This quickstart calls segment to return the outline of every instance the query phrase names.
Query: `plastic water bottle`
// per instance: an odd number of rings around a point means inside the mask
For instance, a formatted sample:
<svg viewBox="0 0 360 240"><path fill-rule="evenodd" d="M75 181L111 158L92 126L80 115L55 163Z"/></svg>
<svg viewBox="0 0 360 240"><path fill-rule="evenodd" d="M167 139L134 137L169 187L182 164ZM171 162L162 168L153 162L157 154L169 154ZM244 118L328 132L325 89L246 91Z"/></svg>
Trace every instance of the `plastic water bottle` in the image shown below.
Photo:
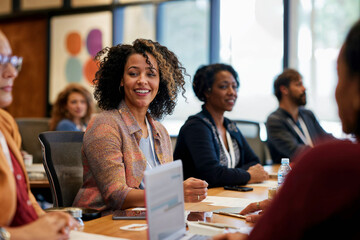
<svg viewBox="0 0 360 240"><path fill-rule="evenodd" d="M82 231L84 228L84 224L82 218L82 210L81 208L71 207L67 207L69 208L65 208L68 213L79 223L78 231Z"/></svg>
<svg viewBox="0 0 360 240"><path fill-rule="evenodd" d="M278 172L278 187L280 187L283 183L284 182L287 175L291 170L291 168L289 164L289 158L282 158L281 161L281 165Z"/></svg>

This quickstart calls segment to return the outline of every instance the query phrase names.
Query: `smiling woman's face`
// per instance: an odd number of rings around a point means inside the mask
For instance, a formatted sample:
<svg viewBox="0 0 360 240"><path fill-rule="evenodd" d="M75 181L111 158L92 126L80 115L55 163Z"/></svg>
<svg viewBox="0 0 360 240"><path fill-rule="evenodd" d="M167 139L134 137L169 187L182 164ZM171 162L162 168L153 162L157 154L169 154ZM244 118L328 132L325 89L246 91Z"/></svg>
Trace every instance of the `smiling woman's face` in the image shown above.
<svg viewBox="0 0 360 240"><path fill-rule="evenodd" d="M215 74L215 79L212 87L210 92L205 93L206 99L206 105L208 106L210 105L212 109L219 111L232 111L232 110L237 98L237 89L238 87L235 79L232 74L228 71L220 71Z"/></svg>
<svg viewBox="0 0 360 240"><path fill-rule="evenodd" d="M152 69L146 62L146 59L140 54L133 54L129 57L125 66L123 78L120 85L124 87L125 97L125 101L128 107L132 110L146 109L147 110L150 104L153 100L158 92L160 79L158 65L156 59L152 55L147 53L148 58L152 65Z"/></svg>

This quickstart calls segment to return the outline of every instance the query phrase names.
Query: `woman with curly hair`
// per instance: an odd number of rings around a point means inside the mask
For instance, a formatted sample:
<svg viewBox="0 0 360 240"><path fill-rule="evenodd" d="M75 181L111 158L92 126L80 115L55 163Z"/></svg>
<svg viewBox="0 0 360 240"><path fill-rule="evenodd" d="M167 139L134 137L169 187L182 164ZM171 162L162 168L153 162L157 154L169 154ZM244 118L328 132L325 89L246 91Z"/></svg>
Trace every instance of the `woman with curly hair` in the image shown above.
<svg viewBox="0 0 360 240"><path fill-rule="evenodd" d="M53 107L52 113L52 117L50 121L50 131L85 131L86 128L94 109L93 99L90 92L80 84L72 83L67 86L64 90L60 92L55 103Z"/></svg>
<svg viewBox="0 0 360 240"><path fill-rule="evenodd" d="M166 114L171 114L175 106L178 92L184 92L184 78L185 70L174 53L158 43L150 40L136 39L132 45L122 44L110 48L106 48L98 53L96 59L100 61L100 67L95 76L95 98L103 112L90 121L84 137L83 148L84 183L74 201L74 206L92 208L102 211L103 216L117 209L125 209L131 207L144 206L144 189L143 179L145 170L173 161L170 138L166 129L154 119L160 119ZM197 202L205 199L207 192L207 182L198 179L190 178L184 181L184 196L186 202Z"/></svg>

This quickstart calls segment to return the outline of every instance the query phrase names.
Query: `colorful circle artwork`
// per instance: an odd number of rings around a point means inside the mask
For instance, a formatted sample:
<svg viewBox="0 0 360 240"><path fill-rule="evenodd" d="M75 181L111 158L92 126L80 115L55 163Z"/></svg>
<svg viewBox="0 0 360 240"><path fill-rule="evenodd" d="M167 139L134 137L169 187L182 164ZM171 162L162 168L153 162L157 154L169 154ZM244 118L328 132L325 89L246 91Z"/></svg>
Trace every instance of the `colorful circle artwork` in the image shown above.
<svg viewBox="0 0 360 240"><path fill-rule="evenodd" d="M102 33L100 29L94 28L89 31L87 35L82 37L82 35L78 32L73 31L68 33L65 38L66 49L70 56L67 60L65 68L66 76L68 82L82 82L82 79L86 79L84 80L91 85L93 84L93 79L95 78L95 74L98 69L94 58L99 51L103 48L103 44ZM84 45L86 45L87 53L85 54L86 56L84 61L84 49L85 51Z"/></svg>

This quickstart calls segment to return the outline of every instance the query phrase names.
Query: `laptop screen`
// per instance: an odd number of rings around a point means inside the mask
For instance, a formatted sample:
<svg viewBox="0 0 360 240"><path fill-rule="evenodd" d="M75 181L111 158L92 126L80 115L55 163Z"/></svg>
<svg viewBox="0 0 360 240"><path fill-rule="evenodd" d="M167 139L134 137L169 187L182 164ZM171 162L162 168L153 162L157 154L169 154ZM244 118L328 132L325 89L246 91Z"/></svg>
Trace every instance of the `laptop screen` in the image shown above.
<svg viewBox="0 0 360 240"><path fill-rule="evenodd" d="M170 163L159 166L145 171L145 197L147 212L148 234L150 240L175 239L186 233L184 210L183 176L182 167L182 161L175 161Z"/></svg>

